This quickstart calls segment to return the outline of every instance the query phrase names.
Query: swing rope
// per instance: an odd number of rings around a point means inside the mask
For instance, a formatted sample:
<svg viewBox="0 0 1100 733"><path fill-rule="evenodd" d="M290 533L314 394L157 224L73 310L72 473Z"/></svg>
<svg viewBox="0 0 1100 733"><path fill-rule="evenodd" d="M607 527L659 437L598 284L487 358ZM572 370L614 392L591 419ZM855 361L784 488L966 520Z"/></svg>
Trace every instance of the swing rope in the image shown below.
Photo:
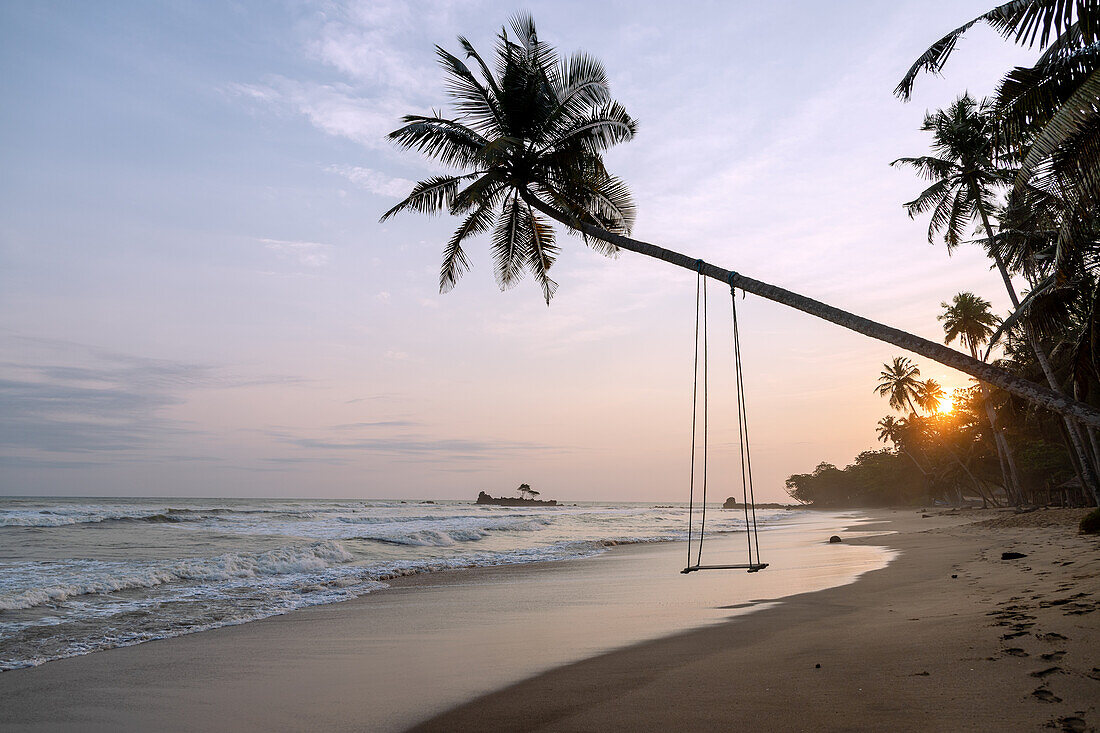
<svg viewBox="0 0 1100 733"><path fill-rule="evenodd" d="M692 553L692 522L694 511L694 504L696 441L698 427L697 410L699 391L699 372L700 350L699 345L700 323L700 299L702 299L703 363L703 422L702 439L703 449L702 472L702 499L703 513L700 534L699 550L701 558L702 540L705 523L707 473L708 416L707 381L707 354L706 341L707 337L706 316L706 281L702 274L703 260L696 260L697 274L695 312L695 336L693 380L691 460L689 484L689 511L687 557L687 565L691 567Z"/></svg>
<svg viewBox="0 0 1100 733"><path fill-rule="evenodd" d="M737 395L738 424L742 477L743 500L748 548L748 560L750 565L754 564L753 556L754 544L756 556L755 564L760 565L759 543L753 486L747 408L745 397L736 302L736 294L731 273L730 280L736 389Z"/></svg>
<svg viewBox="0 0 1100 733"><path fill-rule="evenodd" d="M706 520L708 435L709 431L707 305L707 285L702 273L704 262L697 259L696 300L692 416L691 461L690 465L687 564L683 573L707 569L746 569L750 572L756 572L768 566L760 560L759 540L752 475L751 456L736 304L735 273L730 273L730 284L736 393L743 501L746 531L748 563L744 565L719 565L703 566L701 562ZM692 562L692 547L697 441L699 434L698 405L700 393L700 326L702 330L702 413L701 518L697 551L694 566Z"/></svg>

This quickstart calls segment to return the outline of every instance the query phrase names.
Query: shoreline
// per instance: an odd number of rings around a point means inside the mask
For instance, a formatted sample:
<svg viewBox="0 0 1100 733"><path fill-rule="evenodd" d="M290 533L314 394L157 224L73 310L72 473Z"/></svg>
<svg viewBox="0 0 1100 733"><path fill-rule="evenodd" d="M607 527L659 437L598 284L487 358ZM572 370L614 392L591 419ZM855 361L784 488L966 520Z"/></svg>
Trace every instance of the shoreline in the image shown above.
<svg viewBox="0 0 1100 733"><path fill-rule="evenodd" d="M412 728L416 731L529 730L562 731L621 730L746 730L869 731L1096 729L1100 691L1100 630L1091 614L1100 606L1100 538L1079 536L1073 523L1044 523L1046 511L1032 520L975 511L932 515L931 522L908 510L869 511L880 520L859 529L890 532L845 542L890 546L902 553L884 569L863 574L855 583L786 598L767 610L595 657L530 679L465 704ZM1025 552L1025 559L1001 561L1002 548Z"/></svg>
<svg viewBox="0 0 1100 733"><path fill-rule="evenodd" d="M0 727L15 730L225 730L400 730L484 694L556 667L688 628L723 623L728 617L763 607L763 601L805 589L849 582L862 571L887 562L881 550L822 544L829 534L860 519L836 513L803 517L767 530L766 550L781 567L750 582L723 572L682 576L684 543L646 543L611 547L598 556L572 560L464 569L394 578L389 588L340 603L314 606L251 622L63 659L0 674ZM743 534L708 539L707 553L744 552Z"/></svg>
<svg viewBox="0 0 1100 733"><path fill-rule="evenodd" d="M894 730L972 729L1031 730L1062 718L1079 718L1094 726L1100 681L1087 676L1097 660L1100 632L1087 628L1100 593L1100 539L1075 536L1068 527L988 528L974 521L1013 522L1015 517L992 511L936 514L927 519L908 510L864 510L870 521L838 515L791 529L804 535L797 551L758 577L771 584L798 574L803 558L817 562L804 569L817 575L849 573L847 583L778 599L738 573L715 573L687 584L677 578L683 543L618 546L595 558L450 571L395 579L389 589L342 603L311 607L255 622L100 652L0 674L0 723L10 730L315 730L319 729L378 730L650 730L691 729ZM902 552L882 569L859 572L852 559L892 547ZM691 611L661 608L686 588L702 593ZM555 628L529 626L546 616L545 603L564 604ZM1029 560L1004 563L999 560L1001 545L1029 553ZM532 658L518 665L513 657L519 637ZM658 597L636 607L639 584ZM1037 600L1018 594L1020 583L1035 585ZM408 624L412 607L425 615L412 633ZM1059 702L1044 702L1030 693L1045 688ZM1079 592L1087 594L1059 605L1037 606ZM439 679L448 689L423 688L423 679ZM1068 594L1058 588L1070 577L1080 589ZM1053 645L1035 635L1053 633L1066 637ZM821 544L834 532L845 537L841 545ZM826 556L849 562L849 566L822 565ZM1023 521L1053 517L1057 512L1036 512ZM1023 631L1009 646L1000 635ZM564 655L562 641L582 645ZM632 623L644 631L631 640ZM1057 666L1040 679L1029 675Z"/></svg>

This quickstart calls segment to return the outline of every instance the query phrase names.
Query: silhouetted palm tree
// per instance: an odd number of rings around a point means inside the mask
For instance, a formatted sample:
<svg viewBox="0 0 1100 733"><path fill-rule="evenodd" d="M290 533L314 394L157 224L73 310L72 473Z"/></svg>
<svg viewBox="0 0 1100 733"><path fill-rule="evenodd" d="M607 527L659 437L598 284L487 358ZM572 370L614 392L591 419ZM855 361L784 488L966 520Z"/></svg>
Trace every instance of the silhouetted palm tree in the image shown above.
<svg viewBox="0 0 1100 733"><path fill-rule="evenodd" d="M893 410L904 411L907 407L911 414L916 414L921 401L924 384L919 378L920 372L919 368L906 357L896 357L891 364L883 364L883 370L880 374L879 383L876 389L877 394L888 398L888 403Z"/></svg>
<svg viewBox="0 0 1100 733"><path fill-rule="evenodd" d="M930 413L934 413L938 411L940 406L947 398L946 392L936 380L930 378L925 380L921 385L918 397L918 403L921 408Z"/></svg>
<svg viewBox="0 0 1100 733"><path fill-rule="evenodd" d="M966 227L977 217L984 231L986 251L993 258L1014 308L1019 310L1020 302L998 245L991 218L995 205L995 187L1010 184L1013 174L999 167L995 161L993 113L986 102L978 103L965 93L946 109L927 114L921 129L932 133L932 156L897 159L892 164L913 166L922 177L934 182L914 200L905 204L910 217L930 211L929 242L942 232L944 241L950 252L961 242ZM1083 436L1076 423L1066 417L1066 426L1072 447L1083 466L1086 482L1095 499L1100 503L1100 489L1090 455L1085 449ZM1046 351L1025 320L1022 326L1051 389L1061 393L1061 388Z"/></svg>
<svg viewBox="0 0 1100 733"><path fill-rule="evenodd" d="M1052 192L1068 193L1080 205L1094 205L1100 197L1100 79L1100 4L1092 0L1013 0L996 7L953 30L930 47L912 65L894 92L905 100L909 99L916 76L922 72L940 73L961 36L977 23L986 23L1008 40L1045 51L1033 66L1012 68L1002 79L997 92L998 136L1022 163L1016 181L1017 192L1030 185Z"/></svg>
<svg viewBox="0 0 1100 733"><path fill-rule="evenodd" d="M462 245L469 236L490 231L497 278L503 288L516 283L525 270L534 274L548 303L557 285L548 275L558 250L552 228L536 212L578 231L589 245L609 255L622 248L669 262L951 366L1048 408L1100 425L1100 411L935 343L686 255L629 237L635 211L627 186L607 171L601 155L607 148L634 137L636 123L612 97L601 64L582 52L562 61L552 47L539 39L532 18L520 14L499 36L492 70L466 39L458 39L478 73L445 49L437 48L459 116L455 117L411 115L388 137L399 146L420 152L462 172L456 175L436 176L416 184L410 196L384 214L384 219L406 209L430 214L445 211L464 218L444 250L440 289L449 290L469 265Z"/></svg>
<svg viewBox="0 0 1100 733"><path fill-rule="evenodd" d="M916 458L910 450L906 440L909 429L906 419L896 419L892 414L878 420L876 431L879 441L885 443L890 442L894 444L895 449L907 455L925 478L927 484L928 472L925 468Z"/></svg>
<svg viewBox="0 0 1100 733"><path fill-rule="evenodd" d="M984 344L993 334L1001 319L991 312L991 303L970 292L960 292L953 297L951 304L945 302L941 303L944 313L938 316L938 320L942 321L945 333L945 344L951 344L956 338L976 357L978 348Z"/></svg>
<svg viewBox="0 0 1100 733"><path fill-rule="evenodd" d="M951 303L940 303L945 312L937 317L943 322L945 333L945 344L951 344L956 338L968 349L974 358L978 358L978 348L989 340L1000 321L992 311L989 302L970 292L962 292L955 295ZM992 432L1005 485L1014 495L1009 498L1017 502L1022 500L1022 488L1014 455L1004 435L997 427L997 418L989 398L989 391L984 383L979 382L986 414Z"/></svg>
<svg viewBox="0 0 1100 733"><path fill-rule="evenodd" d="M978 102L965 93L945 109L926 114L921 130L932 133L932 155L913 158L899 158L891 164L911 166L924 178L933 182L916 199L904 204L911 218L931 210L927 239L932 243L941 232L949 253L966 239L968 230L976 217L980 221L987 237L987 250L996 262L999 272L1016 305L1015 290L998 248L993 246L994 234L990 216L996 206L995 187L1008 185L1013 173L995 165L994 154L993 117L987 101Z"/></svg>

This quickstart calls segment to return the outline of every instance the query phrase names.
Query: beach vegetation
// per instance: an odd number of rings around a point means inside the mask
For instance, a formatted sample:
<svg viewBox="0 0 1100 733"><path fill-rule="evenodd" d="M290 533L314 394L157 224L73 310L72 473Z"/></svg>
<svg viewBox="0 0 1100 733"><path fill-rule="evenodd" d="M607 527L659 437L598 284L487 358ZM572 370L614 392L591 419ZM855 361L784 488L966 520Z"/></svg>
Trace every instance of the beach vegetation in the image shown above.
<svg viewBox="0 0 1100 733"><path fill-rule="evenodd" d="M530 500L537 498L540 494L540 492L531 488L529 484L523 482L517 489L521 499Z"/></svg>

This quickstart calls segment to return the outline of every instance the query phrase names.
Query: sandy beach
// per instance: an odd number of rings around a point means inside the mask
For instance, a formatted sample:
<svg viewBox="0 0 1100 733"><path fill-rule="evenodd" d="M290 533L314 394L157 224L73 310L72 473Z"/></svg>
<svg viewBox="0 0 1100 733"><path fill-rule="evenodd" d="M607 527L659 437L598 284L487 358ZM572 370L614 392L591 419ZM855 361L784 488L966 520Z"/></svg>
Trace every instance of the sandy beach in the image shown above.
<svg viewBox="0 0 1100 733"><path fill-rule="evenodd" d="M797 553L833 553L835 573L857 573L887 546L901 552L885 569L866 572L854 582L763 604L782 589L715 572L693 587L700 603L677 606L679 545L619 548L592 560L433 574L396 583L394 589L345 603L307 609L268 620L59 661L0 675L0 722L6 730L397 730L419 723L418 730L844 730L1035 730L1049 724L1081 731L1095 726L1100 678L1100 632L1093 616L1100 587L1100 541L1074 534L1078 510L1047 510L1019 516L989 512L922 514L901 510L872 512L875 522L846 533L843 517L810 518ZM642 610L635 589L655 581L666 595ZM824 545L830 523L846 536L842 545ZM503 612L484 619L486 604L508 604ZM1025 558L1001 561L1001 551L1022 552ZM531 652L530 659L514 659L518 643ZM691 617L696 629L674 634ZM780 565L769 582L785 576Z"/></svg>
<svg viewBox="0 0 1100 733"><path fill-rule="evenodd" d="M710 628L641 645L560 669L475 701L417 727L418 731L495 730L769 730L1018 731L1046 729L1095 730L1100 694L1100 631L1094 615L1100 590L1100 539L1076 535L1075 521L1084 511L1055 510L983 520L987 512L926 516L908 511L876 513L891 535L854 541L886 544L903 552L886 570L867 574L854 584L788 599L774 608ZM1021 552L1027 557L1001 561L1003 551Z"/></svg>

